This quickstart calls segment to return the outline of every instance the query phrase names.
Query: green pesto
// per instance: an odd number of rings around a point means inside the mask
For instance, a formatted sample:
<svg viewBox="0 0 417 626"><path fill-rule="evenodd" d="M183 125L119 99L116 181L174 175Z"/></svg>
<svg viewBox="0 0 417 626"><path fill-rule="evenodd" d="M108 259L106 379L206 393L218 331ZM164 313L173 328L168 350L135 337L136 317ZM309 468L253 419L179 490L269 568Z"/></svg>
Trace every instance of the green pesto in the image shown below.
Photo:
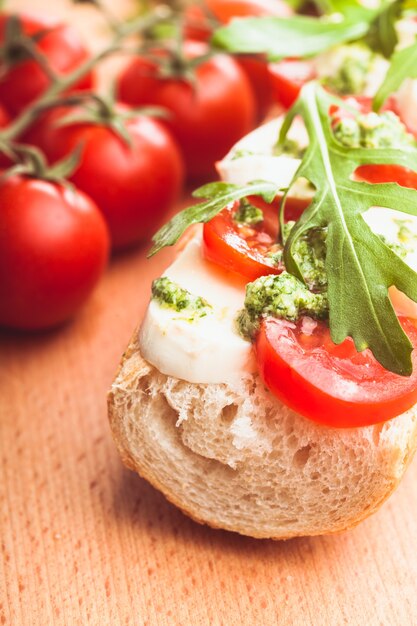
<svg viewBox="0 0 417 626"><path fill-rule="evenodd" d="M327 229L323 229L315 228L310 230L296 241L293 246L293 255L300 269L302 275L309 289L316 292L324 292L327 288L327 277L325 269ZM283 240L286 241L295 223L290 221L285 226L283 234Z"/></svg>
<svg viewBox="0 0 417 626"><path fill-rule="evenodd" d="M273 156L278 156L283 155L301 159L305 155L306 148L302 148L296 140L292 139L287 136L282 143L278 143L274 146L273 151Z"/></svg>
<svg viewBox="0 0 417 626"><path fill-rule="evenodd" d="M336 49L334 53L337 60L337 69L323 79L323 84L334 92L343 95L351 95L363 93L366 85L367 78L372 69L373 64L376 56L367 46L359 44L343 45Z"/></svg>
<svg viewBox="0 0 417 626"><path fill-rule="evenodd" d="M166 277L161 277L153 281L152 288L152 298L157 301L160 305L174 310L179 312L183 312L187 313L187 318L190 322L195 318L204 317L212 307L207 301L199 296L195 296L188 291Z"/></svg>
<svg viewBox="0 0 417 626"><path fill-rule="evenodd" d="M303 314L319 319L325 319L328 314L327 294L313 293L298 279L287 272L281 274L262 276L246 286L245 308L238 314L237 323L239 332L247 339L252 338L258 329L260 318L267 316L280 317L294 322Z"/></svg>
<svg viewBox="0 0 417 626"><path fill-rule="evenodd" d="M407 219L395 219L394 222L398 228L397 237L400 245L403 246L405 253L404 255L410 252L414 252L417 247L417 236L415 232L408 226L413 223Z"/></svg>
<svg viewBox="0 0 417 626"><path fill-rule="evenodd" d="M380 114L373 112L366 114L360 114L353 118L346 118L339 121L334 128L334 137L343 145L350 148L378 148L399 147L403 145L416 145L415 139L411 134L407 132L406 128L397 116L392 111L387 111Z"/></svg>
<svg viewBox="0 0 417 626"><path fill-rule="evenodd" d="M232 160L236 160L244 157L251 156L255 155L256 153L250 150L243 149L239 149L235 151L231 159Z"/></svg>
<svg viewBox="0 0 417 626"><path fill-rule="evenodd" d="M326 290L327 286L327 278L325 269L326 243L327 229L311 229L294 243L293 250L293 255L299 266L305 281L309 289L316 292L321 292ZM270 263L271 266L277 267L283 264L283 245L277 243L272 250L266 254L266 258ZM285 223L282 235L284 245L295 223L293 220Z"/></svg>
<svg viewBox="0 0 417 626"><path fill-rule="evenodd" d="M400 242L396 241L392 241L388 239L383 235L379 235L380 239L398 256L403 259L407 256L408 252L408 251L404 244Z"/></svg>
<svg viewBox="0 0 417 626"><path fill-rule="evenodd" d="M255 225L263 221L264 217L263 212L260 208L254 206L246 199L242 199L239 203L239 207L234 216L234 220L239 223L249 225Z"/></svg>

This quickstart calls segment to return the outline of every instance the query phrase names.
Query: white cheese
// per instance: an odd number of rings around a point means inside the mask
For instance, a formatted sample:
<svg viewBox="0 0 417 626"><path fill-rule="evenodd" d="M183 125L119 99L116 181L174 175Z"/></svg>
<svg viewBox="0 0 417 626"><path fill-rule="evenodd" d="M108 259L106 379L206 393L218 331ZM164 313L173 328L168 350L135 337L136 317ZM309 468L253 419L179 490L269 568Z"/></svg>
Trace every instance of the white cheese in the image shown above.
<svg viewBox="0 0 417 626"><path fill-rule="evenodd" d="M195 295L201 295L212 307L206 316L188 319L186 311L180 312L160 305L154 300L150 303L140 331L140 346L143 356L160 371L165 374L194 383L232 383L240 380L243 374L256 370L252 346L239 335L235 328L236 313L243 307L245 292L245 281L223 271L203 258L201 251L201 236L199 235L190 241L164 275Z"/></svg>
<svg viewBox="0 0 417 626"><path fill-rule="evenodd" d="M284 155L274 156L273 152L278 140L280 129L285 116L281 116L254 130L238 142L226 156L225 158L217 163L216 167L221 179L234 184L243 185L255 180L263 180L275 183L281 189L287 188L291 182L301 162L299 159ZM302 121L296 118L288 134L289 138L295 141L302 147L306 147L308 143L308 136ZM304 179L299 179L292 188L291 194L301 198L311 195L311 190ZM241 152L245 156L238 156Z"/></svg>
<svg viewBox="0 0 417 626"><path fill-rule="evenodd" d="M257 371L252 345L239 336L235 327L236 314L243 307L246 281L205 260L201 253L201 230L187 245L164 275L197 296L202 296L212 307L206 316L187 319L187 312L178 312L151 301L140 331L140 345L143 356L162 373L194 383L233 383L239 381L246 373ZM283 187L287 186L299 164L300 160L285 156L273 156L273 150L283 118L278 118L256 130L240 141L217 167L224 180L242 185L257 178L270 180ZM408 219L407 227L417 235L417 218L383 208L372 208L362 216L373 231L384 236L391 241L396 241L399 229L397 219ZM390 296L397 311L406 315L417 318L417 305L395 288L390 288ZM298 119L291 136L305 146L307 133ZM404 259L417 272L417 250ZM234 155L241 150L255 153L235 159ZM312 195L311 190L301 184L300 193Z"/></svg>
<svg viewBox="0 0 417 626"><path fill-rule="evenodd" d="M406 79L396 95L396 108L397 106L399 116L408 129L416 135L417 133L417 79Z"/></svg>

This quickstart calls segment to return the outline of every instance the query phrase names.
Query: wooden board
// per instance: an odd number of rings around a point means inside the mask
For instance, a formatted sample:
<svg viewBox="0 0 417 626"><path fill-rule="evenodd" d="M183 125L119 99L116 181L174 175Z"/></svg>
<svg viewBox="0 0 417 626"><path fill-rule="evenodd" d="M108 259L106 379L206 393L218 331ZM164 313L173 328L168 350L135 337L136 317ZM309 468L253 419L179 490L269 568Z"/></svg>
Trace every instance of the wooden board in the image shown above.
<svg viewBox="0 0 417 626"><path fill-rule="evenodd" d="M116 258L95 294L75 321L60 330L35 336L0 335L0 451L1 455L0 518L1 561L0 566L0 624L15 625L83 624L106 625L226 625L312 624L417 625L417 463L412 464L398 491L378 513L355 530L339 536L293 540L286 542L258 541L203 527L187 519L139 477L123 468L112 441L106 417L106 395L121 354L147 302L150 283L168 261L169 252L146 262L142 250Z"/></svg>
<svg viewBox="0 0 417 626"><path fill-rule="evenodd" d="M31 336L0 333L0 625L21 626L78 625L193 626L312 625L409 626L417 623L417 460L411 466L400 488L378 514L351 532L338 536L277 542L254 540L200 526L186 518L140 478L123 468L110 435L106 412L106 394L123 350L147 303L150 284L170 259L167 252L147 262L141 250L116 258L96 292L75 321L57 331ZM93 17L88 7L79 7L72 17L89 36ZM12 7L44 8L50 6L48 0L13 0ZM64 17L71 11L69 1L55 2L53 11Z"/></svg>

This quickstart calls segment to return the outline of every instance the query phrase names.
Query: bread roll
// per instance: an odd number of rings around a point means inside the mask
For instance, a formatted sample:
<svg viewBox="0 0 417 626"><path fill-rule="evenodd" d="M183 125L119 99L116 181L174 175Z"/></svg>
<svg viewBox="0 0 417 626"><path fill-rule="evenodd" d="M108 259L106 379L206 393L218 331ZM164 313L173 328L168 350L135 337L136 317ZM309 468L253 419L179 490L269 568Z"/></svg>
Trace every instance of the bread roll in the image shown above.
<svg viewBox="0 0 417 626"><path fill-rule="evenodd" d="M397 486L415 450L417 443L417 412L415 407L400 416L381 424L362 428L338 429L321 426L297 414L285 406L265 388L257 374L249 374L233 386L224 384L193 384L162 374L141 357L136 331L109 394L109 413L112 432L124 462L162 492L168 499L196 521L253 537L283 539L299 536L335 533L352 527L377 510Z"/></svg>

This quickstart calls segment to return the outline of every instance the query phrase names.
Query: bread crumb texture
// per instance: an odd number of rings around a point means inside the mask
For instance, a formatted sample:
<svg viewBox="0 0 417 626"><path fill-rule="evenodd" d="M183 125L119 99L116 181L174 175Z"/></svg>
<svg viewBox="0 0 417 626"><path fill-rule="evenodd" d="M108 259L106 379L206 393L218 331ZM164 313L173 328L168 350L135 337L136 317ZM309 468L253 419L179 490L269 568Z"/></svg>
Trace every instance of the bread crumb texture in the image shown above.
<svg viewBox="0 0 417 626"><path fill-rule="evenodd" d="M251 536L277 539L338 532L353 526L377 510L398 484L414 452L417 442L417 413L415 408L386 423L363 428L336 429L318 425L291 411L268 392L257 375L249 375L234 386L223 384L193 384L162 374L141 357L135 333L109 395L110 422L114 437L126 465L148 480L172 502L198 521Z"/></svg>

